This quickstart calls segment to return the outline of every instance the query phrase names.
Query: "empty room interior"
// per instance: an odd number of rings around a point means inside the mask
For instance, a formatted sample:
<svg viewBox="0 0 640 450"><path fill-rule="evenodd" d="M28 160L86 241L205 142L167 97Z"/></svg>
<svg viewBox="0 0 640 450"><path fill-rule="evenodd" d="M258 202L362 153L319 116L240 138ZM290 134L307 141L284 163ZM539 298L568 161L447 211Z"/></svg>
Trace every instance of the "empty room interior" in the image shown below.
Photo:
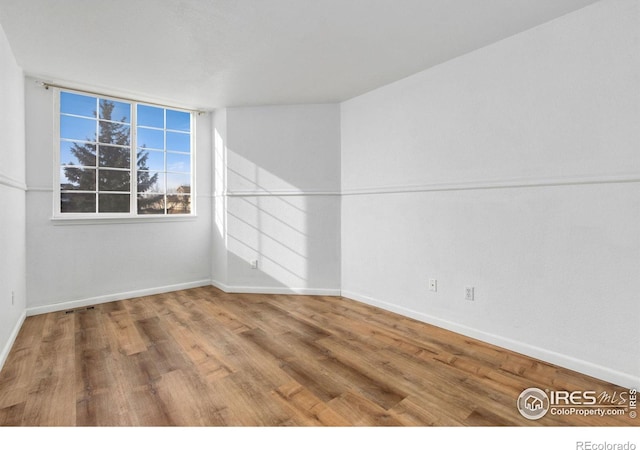
<svg viewBox="0 0 640 450"><path fill-rule="evenodd" d="M370 0L179 0L96 1L0 0L0 426L338 426L638 426L636 394L640 379L640 0Z"/></svg>

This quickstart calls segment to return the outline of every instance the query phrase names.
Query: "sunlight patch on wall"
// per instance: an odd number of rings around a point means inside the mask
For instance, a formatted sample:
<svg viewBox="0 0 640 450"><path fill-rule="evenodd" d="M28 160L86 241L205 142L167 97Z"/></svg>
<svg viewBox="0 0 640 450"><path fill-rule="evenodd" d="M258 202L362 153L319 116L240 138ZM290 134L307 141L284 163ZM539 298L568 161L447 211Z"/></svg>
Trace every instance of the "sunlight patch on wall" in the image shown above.
<svg viewBox="0 0 640 450"><path fill-rule="evenodd" d="M306 198L301 195L293 195L301 192L298 188L227 148L226 155L227 198L226 205L227 249L247 263L246 269L250 267L252 261L258 261L258 271L289 287L306 287L308 283L308 266L307 205Z"/></svg>
<svg viewBox="0 0 640 450"><path fill-rule="evenodd" d="M224 195L226 182L225 172L225 166L226 144L218 129L215 129L214 164L214 196L215 204L214 215L215 227L220 237L224 238L225 232L225 217L226 203Z"/></svg>

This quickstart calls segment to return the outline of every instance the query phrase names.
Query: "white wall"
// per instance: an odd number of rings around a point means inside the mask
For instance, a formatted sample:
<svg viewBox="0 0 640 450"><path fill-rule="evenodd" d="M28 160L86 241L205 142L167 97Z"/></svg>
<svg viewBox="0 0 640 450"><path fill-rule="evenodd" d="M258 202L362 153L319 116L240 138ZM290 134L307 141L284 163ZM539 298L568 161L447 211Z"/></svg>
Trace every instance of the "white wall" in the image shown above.
<svg viewBox="0 0 640 450"><path fill-rule="evenodd" d="M549 23L346 102L341 107L342 147L342 294L626 386L640 385L640 296L640 153L637 146L640 141L640 8L638 0L605 0ZM464 286L475 286L476 301L464 301ZM438 292L428 291L428 278L438 279Z"/></svg>
<svg viewBox="0 0 640 450"><path fill-rule="evenodd" d="M214 284L228 291L245 292L286 292L338 294L340 287L340 132L339 106L334 105L304 105L231 108L217 111L215 121L216 209L214 223ZM250 268L253 260L259 262L256 269Z"/></svg>
<svg viewBox="0 0 640 450"><path fill-rule="evenodd" d="M25 236L25 138L24 115L24 80L22 71L16 62L2 28L0 26L0 106L0 181L0 369L1 369L25 316L26 301L25 268L26 255Z"/></svg>
<svg viewBox="0 0 640 450"><path fill-rule="evenodd" d="M212 147L209 115L197 116L196 127L197 148L196 153L196 202L197 218L172 221L105 223L63 223L52 221L53 209L53 96L53 90L47 90L36 84L34 80L26 78L27 177L27 257L28 313L32 314L176 289L209 284L211 268L210 250L211 234L211 157Z"/></svg>

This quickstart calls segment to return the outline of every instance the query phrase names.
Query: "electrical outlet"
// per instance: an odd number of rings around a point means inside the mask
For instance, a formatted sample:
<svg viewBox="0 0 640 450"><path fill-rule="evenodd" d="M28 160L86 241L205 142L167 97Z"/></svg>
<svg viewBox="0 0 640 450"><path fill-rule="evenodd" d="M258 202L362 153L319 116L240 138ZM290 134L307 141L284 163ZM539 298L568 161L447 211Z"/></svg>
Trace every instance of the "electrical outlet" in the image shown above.
<svg viewBox="0 0 640 450"><path fill-rule="evenodd" d="M429 290L435 292L437 292L437 280L435 279L429 279Z"/></svg>
<svg viewBox="0 0 640 450"><path fill-rule="evenodd" d="M13 290L11 293L11 303L13 307L15 303L15 293Z"/></svg>
<svg viewBox="0 0 640 450"><path fill-rule="evenodd" d="M472 301L474 301L474 287L470 287L468 286L466 287L465 288L465 300Z"/></svg>
<svg viewBox="0 0 640 450"><path fill-rule="evenodd" d="M250 263L252 269L257 269L258 267L258 260L252 260Z"/></svg>

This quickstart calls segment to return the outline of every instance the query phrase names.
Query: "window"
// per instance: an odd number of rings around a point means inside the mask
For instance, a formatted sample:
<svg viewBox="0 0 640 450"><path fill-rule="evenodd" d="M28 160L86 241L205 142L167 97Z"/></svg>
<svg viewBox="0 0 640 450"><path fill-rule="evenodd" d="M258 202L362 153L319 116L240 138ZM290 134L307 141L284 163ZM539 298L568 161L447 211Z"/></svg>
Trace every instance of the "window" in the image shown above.
<svg viewBox="0 0 640 450"><path fill-rule="evenodd" d="M59 90L59 167L56 194L59 198L57 215L87 217L192 214L193 120L191 112L153 105L85 94L71 91Z"/></svg>

